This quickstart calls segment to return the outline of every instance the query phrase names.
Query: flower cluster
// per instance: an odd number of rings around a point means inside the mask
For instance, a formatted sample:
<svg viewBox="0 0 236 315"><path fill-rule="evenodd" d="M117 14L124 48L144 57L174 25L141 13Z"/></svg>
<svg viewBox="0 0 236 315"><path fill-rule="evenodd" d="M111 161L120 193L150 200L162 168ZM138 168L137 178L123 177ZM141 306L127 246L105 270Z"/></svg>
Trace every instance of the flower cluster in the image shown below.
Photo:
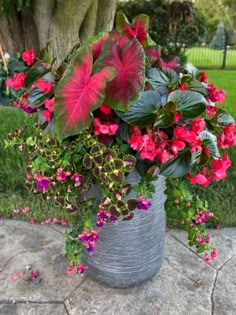
<svg viewBox="0 0 236 315"><path fill-rule="evenodd" d="M35 135L28 137L24 136L24 129L9 135L9 142L25 153L27 160L27 175L26 184L35 193L41 192L46 199L51 199L74 215L77 221L71 232L67 234L66 249L70 265L67 271L69 275L74 272L84 273L86 266L79 264L84 249L93 254L99 237L100 228L109 220L115 222L132 219L136 211L149 211L152 194L155 190L153 183L159 174L170 178L185 177L192 184L208 185L212 182L224 179L231 163L227 154L220 155L219 148L226 149L236 144L236 128L234 118L216 105L224 101L225 92L208 83L208 76L191 65L181 66L174 60L167 63L161 59L160 49L147 33L148 17L141 15L136 18L131 25L123 14L119 12L117 20L117 29L109 33L102 33L88 41L80 50L74 50L67 58L68 68L65 63L56 69L49 46L40 53L40 59L36 58L32 49L23 53L22 58L31 67L27 73L17 74L7 82L9 87L15 89L22 89L22 95L15 101L15 105L29 114L37 112L39 116L39 123ZM168 195L183 226L190 234L190 245L194 245L199 253L210 250L212 259L216 257L215 249L209 245L210 239L204 232L205 224L213 215L206 205L190 198L184 198L181 192L173 197ZM135 168L141 176L140 182L134 188L126 181L127 177ZM100 189L100 200L88 197L94 186ZM136 192L136 198L128 198L131 190ZM184 203L188 215L178 207Z"/></svg>

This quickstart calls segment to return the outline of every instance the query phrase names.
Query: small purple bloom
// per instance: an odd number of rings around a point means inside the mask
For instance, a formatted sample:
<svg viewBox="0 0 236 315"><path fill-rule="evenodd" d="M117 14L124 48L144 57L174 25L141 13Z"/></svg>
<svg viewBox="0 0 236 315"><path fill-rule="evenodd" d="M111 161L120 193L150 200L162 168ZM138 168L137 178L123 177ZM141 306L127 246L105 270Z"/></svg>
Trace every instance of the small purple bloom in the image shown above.
<svg viewBox="0 0 236 315"><path fill-rule="evenodd" d="M99 234L98 231L94 230L93 229L90 233L89 239L90 241L97 242L99 238Z"/></svg>
<svg viewBox="0 0 236 315"><path fill-rule="evenodd" d="M44 176L37 176L36 179L36 184L38 189L42 191L44 191L48 189L50 184L50 179L48 177Z"/></svg>
<svg viewBox="0 0 236 315"><path fill-rule="evenodd" d="M23 107L23 111L27 113L27 114L31 114L38 111L36 110L38 109L34 108L28 106L24 108Z"/></svg>
<svg viewBox="0 0 236 315"><path fill-rule="evenodd" d="M141 196L140 198L139 196L139 201L137 207L139 210L148 210L151 206L152 205L150 199L145 199L145 198Z"/></svg>
<svg viewBox="0 0 236 315"><path fill-rule="evenodd" d="M95 249L95 242L91 241L90 241L85 244L85 245L87 249L87 250L89 253L93 253Z"/></svg>

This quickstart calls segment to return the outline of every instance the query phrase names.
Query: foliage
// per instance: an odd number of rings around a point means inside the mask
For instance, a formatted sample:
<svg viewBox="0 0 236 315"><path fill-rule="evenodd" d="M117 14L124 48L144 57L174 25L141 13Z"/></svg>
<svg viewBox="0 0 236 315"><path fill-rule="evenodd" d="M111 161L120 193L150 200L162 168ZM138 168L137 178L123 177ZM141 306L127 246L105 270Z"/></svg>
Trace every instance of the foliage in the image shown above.
<svg viewBox="0 0 236 315"><path fill-rule="evenodd" d="M19 73L24 71L28 68L27 67L23 61L21 60L19 55L15 54L5 54L5 57L6 63L4 66L3 60L0 59L0 105L6 105L8 104L19 95L18 91L13 89L6 86L6 79L12 77L14 72L19 72Z"/></svg>
<svg viewBox="0 0 236 315"><path fill-rule="evenodd" d="M9 15L10 15L13 8L16 7L17 11L21 11L23 8L28 7L31 5L31 0L3 0L2 2L1 0L0 14Z"/></svg>
<svg viewBox="0 0 236 315"><path fill-rule="evenodd" d="M9 84L21 88L22 94L14 104L29 114L37 112L39 116L39 123L33 136L25 135L25 126L8 135L5 147L12 146L25 153L27 161L27 175L26 184L35 194L40 192L45 199L53 200L61 207L70 211L71 215L77 218L77 224L71 232L67 234L67 256L72 266L80 273L85 272L86 266L78 266L83 250L93 253L99 236L99 229L109 220L114 221L131 219L137 211L146 211L150 208L153 189L153 183L159 174L172 178L186 176L192 184L199 184L206 187L213 181L220 181L226 177L226 170L232 165L226 153L220 156L218 147L225 149L236 144L236 128L233 117L214 104L224 102L224 92L208 82L207 75L191 65L181 67L172 60L168 63L160 59L160 48L152 39L148 31L149 18L144 15L137 16L131 23L121 11L117 16L117 31L101 34L85 43L84 47L70 55L67 66L56 68L50 54L43 52L34 64L34 55L32 51L27 51L22 55L27 64L32 66L23 77L13 79ZM204 201L202 204L197 201L193 203L196 218L190 217L185 227L195 240L191 244L196 245L197 251L210 250L213 259L216 254L215 250L203 242L208 237L203 228L212 215ZM127 181L128 174L135 169L141 176L141 180L136 187L131 187ZM88 197L94 184L99 189L101 197L96 200ZM129 200L129 193L133 188L138 196ZM205 261L210 262L207 255Z"/></svg>
<svg viewBox="0 0 236 315"><path fill-rule="evenodd" d="M223 23L220 23L217 28L216 32L210 44L210 48L218 50L224 50L225 48L226 43L226 39L224 25Z"/></svg>
<svg viewBox="0 0 236 315"><path fill-rule="evenodd" d="M192 10L191 21L181 15L186 15L183 6L181 2L169 4L166 0L152 0L150 1L137 1L119 2L117 10L123 11L130 21L135 16L142 13L147 14L150 18L149 32L151 36L158 44L162 46L162 53L163 57L178 56L183 64L186 60L185 53L185 47L190 47L199 42L206 32L206 22L202 15L195 11ZM176 4L176 7L172 8L173 15L179 20L175 22L172 15L170 17L171 7ZM188 4L188 1L184 2Z"/></svg>

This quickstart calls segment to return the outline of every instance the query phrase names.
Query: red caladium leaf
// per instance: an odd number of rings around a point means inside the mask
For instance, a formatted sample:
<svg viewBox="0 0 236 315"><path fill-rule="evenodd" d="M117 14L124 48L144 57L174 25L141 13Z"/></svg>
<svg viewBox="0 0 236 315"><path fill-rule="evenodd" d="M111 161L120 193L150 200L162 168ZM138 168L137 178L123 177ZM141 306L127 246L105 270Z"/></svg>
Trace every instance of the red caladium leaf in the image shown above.
<svg viewBox="0 0 236 315"><path fill-rule="evenodd" d="M147 15L141 14L137 16L133 19L132 24L128 21L127 17L122 12L118 12L116 18L116 27L119 32L128 36L130 39L135 38L145 47L147 47L150 45L154 45L155 43L153 42L148 34L149 22L149 18Z"/></svg>
<svg viewBox="0 0 236 315"><path fill-rule="evenodd" d="M144 90L145 76L145 54L143 49L140 43L135 39L134 39L126 43L123 49L117 42L111 40L107 41L107 42L104 46L103 52L95 64L95 68L98 71L108 66L113 67L118 71L118 73L114 80L110 81L107 85L106 90L106 96L105 103L109 106L115 109L122 111L126 111L131 103L138 98L140 92Z"/></svg>
<svg viewBox="0 0 236 315"><path fill-rule="evenodd" d="M114 39L114 40L118 42L119 46L120 45L123 49L124 47L130 39L126 36L122 34L117 31L113 31L110 33L110 37Z"/></svg>
<svg viewBox="0 0 236 315"><path fill-rule="evenodd" d="M93 37L89 40L88 40L86 44L91 45L92 49L93 59L94 63L100 55L101 54L104 43L108 40L109 36L109 33L105 32L101 32L96 36Z"/></svg>
<svg viewBox="0 0 236 315"><path fill-rule="evenodd" d="M98 108L102 103L105 97L105 90L107 82L111 81L116 75L116 69L109 67L104 67L98 72L92 75L93 60L92 55L92 47L86 46L75 56L72 62L72 66L67 73L58 86L55 92L56 97L55 110L56 130L61 140L71 135L75 135L89 126L93 118L91 112Z"/></svg>
<svg viewBox="0 0 236 315"><path fill-rule="evenodd" d="M156 46L144 48L146 55L148 55L154 62L160 59L161 57L161 48L158 44L158 46Z"/></svg>

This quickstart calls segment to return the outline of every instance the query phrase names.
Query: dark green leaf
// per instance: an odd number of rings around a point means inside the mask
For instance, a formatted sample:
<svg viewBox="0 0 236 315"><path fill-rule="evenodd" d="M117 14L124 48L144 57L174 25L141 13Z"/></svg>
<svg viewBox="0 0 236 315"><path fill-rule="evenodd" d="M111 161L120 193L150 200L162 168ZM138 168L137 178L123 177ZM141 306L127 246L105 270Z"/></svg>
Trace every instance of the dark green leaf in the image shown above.
<svg viewBox="0 0 236 315"><path fill-rule="evenodd" d="M189 90L198 92L205 96L209 95L208 94L208 91L206 87L203 83L198 80L194 78L191 75L187 74L189 75L184 75L181 79L181 83L182 83L186 84Z"/></svg>
<svg viewBox="0 0 236 315"><path fill-rule="evenodd" d="M157 113L161 106L161 99L160 94L154 91L146 91L141 94L141 96L128 108L127 112L116 111L119 117L120 117L125 121L132 125L139 126L146 126L151 125L155 121L157 117Z"/></svg>
<svg viewBox="0 0 236 315"><path fill-rule="evenodd" d="M175 120L175 116L174 112L176 111L176 107L175 103L171 102L169 102L163 107L162 107L158 114L158 116L154 126L157 126L161 128L165 128L169 127L174 124Z"/></svg>
<svg viewBox="0 0 236 315"><path fill-rule="evenodd" d="M42 91L37 88L36 88L34 89L33 89L29 96L28 100L29 102L29 106L35 108L33 107L37 107L43 104L45 100L46 99L50 97L53 93L54 92L50 92L46 94Z"/></svg>
<svg viewBox="0 0 236 315"><path fill-rule="evenodd" d="M203 95L199 93L192 91L182 91L178 90L169 94L168 99L168 101L172 101L172 102L176 103L177 108L178 109L176 110L181 112L181 116L185 118L195 118L202 114L205 111L207 102Z"/></svg>
<svg viewBox="0 0 236 315"><path fill-rule="evenodd" d="M228 125L230 123L235 123L235 119L228 113L221 109L218 109L217 113L216 114L217 121L219 124Z"/></svg>
<svg viewBox="0 0 236 315"><path fill-rule="evenodd" d="M203 130L199 135L199 137L203 142L207 144L207 146L209 149L212 155L217 156L219 157L220 155L218 148L217 141L217 137L213 134L210 132L206 130Z"/></svg>
<svg viewBox="0 0 236 315"><path fill-rule="evenodd" d="M27 74L27 75L24 82L25 87L28 88L36 81L50 71L50 69L40 66L38 67L32 68Z"/></svg>
<svg viewBox="0 0 236 315"><path fill-rule="evenodd" d="M39 53L39 59L46 63L47 63L51 65L52 65L55 60L51 46L51 42L50 42L48 43L47 43L46 47L43 48Z"/></svg>
<svg viewBox="0 0 236 315"><path fill-rule="evenodd" d="M173 159L172 159L166 163L161 165L160 170L160 174L167 177L181 177L185 175L190 169L191 161L191 155L192 155L189 149L188 148L179 153L178 156Z"/></svg>
<svg viewBox="0 0 236 315"><path fill-rule="evenodd" d="M178 82L179 78L178 74L173 70L171 69L162 69L162 70L155 68L153 68L148 71L147 76L148 81L154 89L158 89L161 86L165 86L169 88L171 88Z"/></svg>

